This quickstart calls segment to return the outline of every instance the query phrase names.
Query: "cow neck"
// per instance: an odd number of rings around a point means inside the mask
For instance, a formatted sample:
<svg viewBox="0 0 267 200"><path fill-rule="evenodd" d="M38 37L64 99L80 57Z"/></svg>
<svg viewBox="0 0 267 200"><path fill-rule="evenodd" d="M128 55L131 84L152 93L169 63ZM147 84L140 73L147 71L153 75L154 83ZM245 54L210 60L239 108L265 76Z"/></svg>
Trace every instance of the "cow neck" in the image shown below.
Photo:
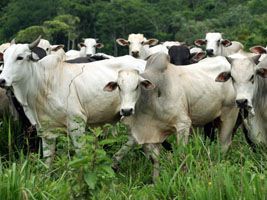
<svg viewBox="0 0 267 200"><path fill-rule="evenodd" d="M35 73L36 63L30 63L28 66L29 71L28 76L26 76L18 82L13 84L12 86L13 86L15 96L19 102L23 107L25 113L28 118L33 125L38 125L38 120L36 116L37 116L33 105L34 100L36 91L37 91L36 82L35 80L37 79Z"/></svg>

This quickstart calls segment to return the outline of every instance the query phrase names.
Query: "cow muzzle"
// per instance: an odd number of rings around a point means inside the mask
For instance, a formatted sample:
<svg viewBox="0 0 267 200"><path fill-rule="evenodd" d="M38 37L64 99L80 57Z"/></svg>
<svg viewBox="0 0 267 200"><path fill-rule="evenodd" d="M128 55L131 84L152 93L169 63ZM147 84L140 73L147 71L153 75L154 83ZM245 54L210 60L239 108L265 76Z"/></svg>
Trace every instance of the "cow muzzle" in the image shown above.
<svg viewBox="0 0 267 200"><path fill-rule="evenodd" d="M122 109L120 110L120 114L125 117L128 116L135 114L134 113L134 109L132 108L128 108L126 109Z"/></svg>
<svg viewBox="0 0 267 200"><path fill-rule="evenodd" d="M131 53L133 57L138 58L139 58L139 51L132 51Z"/></svg>
<svg viewBox="0 0 267 200"><path fill-rule="evenodd" d="M208 56L214 56L214 50L212 49L206 49L206 52Z"/></svg>
<svg viewBox="0 0 267 200"><path fill-rule="evenodd" d="M6 85L6 80L4 79L0 79L0 87L4 88Z"/></svg>

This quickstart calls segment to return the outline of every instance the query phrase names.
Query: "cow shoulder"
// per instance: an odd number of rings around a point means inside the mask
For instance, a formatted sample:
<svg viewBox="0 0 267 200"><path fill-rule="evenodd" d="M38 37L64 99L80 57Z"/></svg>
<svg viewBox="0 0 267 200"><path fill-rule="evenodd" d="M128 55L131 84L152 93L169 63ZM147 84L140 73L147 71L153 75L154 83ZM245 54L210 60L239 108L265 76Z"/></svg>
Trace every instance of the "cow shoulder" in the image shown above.
<svg viewBox="0 0 267 200"><path fill-rule="evenodd" d="M166 70L169 63L170 63L170 59L169 55L166 54L161 52L157 52L159 53L156 53L150 56L148 60L147 61L146 70L152 70L156 72L156 71L161 72L162 72Z"/></svg>

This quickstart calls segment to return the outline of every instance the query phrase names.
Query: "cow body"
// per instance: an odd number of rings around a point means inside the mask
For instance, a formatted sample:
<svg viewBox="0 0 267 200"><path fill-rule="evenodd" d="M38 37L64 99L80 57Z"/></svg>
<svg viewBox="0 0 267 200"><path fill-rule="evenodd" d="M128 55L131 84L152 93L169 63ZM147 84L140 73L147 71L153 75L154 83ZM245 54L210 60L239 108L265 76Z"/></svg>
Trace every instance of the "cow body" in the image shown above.
<svg viewBox="0 0 267 200"><path fill-rule="evenodd" d="M86 125L95 125L110 122L116 119L118 115L120 100L118 94L107 93L102 90L106 82L116 79L118 70L124 67L130 67L144 70L144 61L135 59L130 56L122 57L86 64L70 64L62 62L58 56L52 55L47 56L37 62L30 60L31 50L27 44L18 44L10 47L5 54L5 67L3 72L0 77L0 82L1 86L12 86L16 97L22 106L26 115L32 124L37 126L38 134L43 138L44 156L49 158L47 163L50 163L55 151L55 139L58 134L54 132L55 128L62 128L62 130L68 132L75 147L80 148L77 138L83 133Z"/></svg>
<svg viewBox="0 0 267 200"><path fill-rule="evenodd" d="M206 59L199 63L186 66L175 66L170 64L166 54L155 54L149 58L145 71L141 76L130 71L120 72L117 82L120 88L120 94L122 99L121 112L124 115L123 122L130 127L131 133L137 143L148 145L158 155L159 150L157 144L163 142L169 134L176 133L177 141L187 143L189 132L191 126L202 126L220 117L222 123L220 135L220 139L223 151L227 150L231 142L231 134L238 114L238 110L235 106L235 93L231 83L222 84L214 82L218 72L231 68L226 59L222 57L210 58ZM154 86L151 90L147 90L137 86L141 84L149 85L147 81ZM158 163L156 157L154 157L154 177L158 175L157 167ZM136 79L127 83L127 79Z"/></svg>

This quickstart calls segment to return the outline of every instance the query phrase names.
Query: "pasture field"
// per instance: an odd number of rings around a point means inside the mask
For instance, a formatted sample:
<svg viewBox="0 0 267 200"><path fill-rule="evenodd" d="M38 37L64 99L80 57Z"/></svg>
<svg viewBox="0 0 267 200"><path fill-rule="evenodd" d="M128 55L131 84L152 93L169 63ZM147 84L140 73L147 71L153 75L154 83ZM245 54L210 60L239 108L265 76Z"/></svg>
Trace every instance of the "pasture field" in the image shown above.
<svg viewBox="0 0 267 200"><path fill-rule="evenodd" d="M139 199L143 200L164 199L210 199L214 200L219 199L267 199L267 156L266 149L259 148L255 152L248 146L241 131L236 134L230 149L226 155L220 154L219 144L205 141L201 130L196 129L192 136L188 145L184 147L175 143L175 137L171 136L168 140L172 144L173 152L162 150L160 158L160 176L156 183L152 185L152 164L145 156L140 146L136 147L123 160L117 173L111 169L112 156L127 139L125 127L119 124L113 127L108 126L103 129L88 130L88 134L82 138L87 143L79 155L74 155L68 138L63 136L58 139L57 150L58 154L52 167L48 168L37 153L23 153L15 141L20 131L18 125L6 119L0 125L0 150L1 155L0 168L0 200L53 199L57 200L78 199ZM115 131L118 135L114 136L110 133Z"/></svg>

